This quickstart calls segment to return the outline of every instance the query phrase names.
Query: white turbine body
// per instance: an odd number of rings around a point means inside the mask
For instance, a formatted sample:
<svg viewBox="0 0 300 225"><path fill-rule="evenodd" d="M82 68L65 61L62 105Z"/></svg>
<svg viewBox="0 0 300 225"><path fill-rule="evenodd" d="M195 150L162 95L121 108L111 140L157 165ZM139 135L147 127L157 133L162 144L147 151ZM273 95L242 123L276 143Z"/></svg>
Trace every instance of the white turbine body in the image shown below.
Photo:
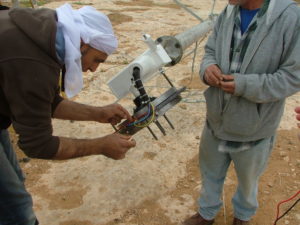
<svg viewBox="0 0 300 225"><path fill-rule="evenodd" d="M108 85L112 91L115 96L119 99L123 98L131 91L135 96L135 90L133 87L132 78L133 68L138 67L141 72L141 81L145 82L153 77L156 72L165 65L171 62L171 58L169 57L167 53L161 45L156 43L151 39L150 35L144 35L144 40L150 48L142 54L115 76L110 80L108 81Z"/></svg>

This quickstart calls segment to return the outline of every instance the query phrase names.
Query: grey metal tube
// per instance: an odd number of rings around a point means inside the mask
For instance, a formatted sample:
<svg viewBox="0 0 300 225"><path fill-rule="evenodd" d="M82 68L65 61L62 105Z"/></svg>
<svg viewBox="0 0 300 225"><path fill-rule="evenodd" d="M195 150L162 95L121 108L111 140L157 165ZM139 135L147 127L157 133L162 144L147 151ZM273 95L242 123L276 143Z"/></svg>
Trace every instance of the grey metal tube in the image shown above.
<svg viewBox="0 0 300 225"><path fill-rule="evenodd" d="M188 30L176 35L175 37L179 42L183 51L185 50L191 45L197 41L203 36L206 34L213 28L214 22L213 20L207 20L189 29Z"/></svg>

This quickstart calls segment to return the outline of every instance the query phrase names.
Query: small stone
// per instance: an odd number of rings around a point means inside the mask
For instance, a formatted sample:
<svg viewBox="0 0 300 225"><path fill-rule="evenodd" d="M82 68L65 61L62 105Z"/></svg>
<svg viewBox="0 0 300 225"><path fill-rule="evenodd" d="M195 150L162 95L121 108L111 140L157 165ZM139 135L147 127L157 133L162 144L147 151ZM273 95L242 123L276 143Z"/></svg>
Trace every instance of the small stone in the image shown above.
<svg viewBox="0 0 300 225"><path fill-rule="evenodd" d="M148 213L149 212L146 208L145 210L144 208L143 213Z"/></svg>
<svg viewBox="0 0 300 225"><path fill-rule="evenodd" d="M120 220L119 218L115 218L114 221L115 222L117 223L121 221Z"/></svg>
<svg viewBox="0 0 300 225"><path fill-rule="evenodd" d="M190 178L189 181L190 182L194 182L196 180L194 178Z"/></svg>
<svg viewBox="0 0 300 225"><path fill-rule="evenodd" d="M289 160L290 160L288 156L286 156L282 159L284 159L284 161L289 162Z"/></svg>
<svg viewBox="0 0 300 225"><path fill-rule="evenodd" d="M25 163L24 168L26 168L26 169L31 167L31 164L26 164Z"/></svg>
<svg viewBox="0 0 300 225"><path fill-rule="evenodd" d="M25 157L21 159L20 158L19 162L27 163L31 160L29 159L31 158Z"/></svg>
<svg viewBox="0 0 300 225"><path fill-rule="evenodd" d="M196 136L195 139L199 140L201 138L198 136Z"/></svg>
<svg viewBox="0 0 300 225"><path fill-rule="evenodd" d="M186 110L187 108L186 104L183 104L179 105L180 108Z"/></svg>
<svg viewBox="0 0 300 225"><path fill-rule="evenodd" d="M287 156L287 153L284 151L280 151L280 153L279 153L281 157L283 157Z"/></svg>
<svg viewBox="0 0 300 225"><path fill-rule="evenodd" d="M273 187L273 183L270 182L266 185L268 185L268 187Z"/></svg>

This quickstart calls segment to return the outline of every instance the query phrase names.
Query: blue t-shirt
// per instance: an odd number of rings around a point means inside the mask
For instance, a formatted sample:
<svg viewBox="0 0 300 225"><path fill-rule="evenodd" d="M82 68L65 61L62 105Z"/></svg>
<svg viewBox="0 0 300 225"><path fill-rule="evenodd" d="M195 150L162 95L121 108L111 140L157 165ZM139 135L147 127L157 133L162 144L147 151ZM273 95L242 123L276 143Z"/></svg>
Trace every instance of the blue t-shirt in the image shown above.
<svg viewBox="0 0 300 225"><path fill-rule="evenodd" d="M252 20L256 14L260 9L256 9L252 10L245 9L241 7L240 8L241 24L241 31L243 35L244 33L247 29Z"/></svg>

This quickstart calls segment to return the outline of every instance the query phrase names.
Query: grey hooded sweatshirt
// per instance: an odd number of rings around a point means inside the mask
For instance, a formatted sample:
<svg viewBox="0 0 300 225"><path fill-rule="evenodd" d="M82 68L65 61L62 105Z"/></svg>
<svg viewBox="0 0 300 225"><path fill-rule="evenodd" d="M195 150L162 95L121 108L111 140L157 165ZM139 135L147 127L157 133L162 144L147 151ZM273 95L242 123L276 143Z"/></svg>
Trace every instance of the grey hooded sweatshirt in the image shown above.
<svg viewBox="0 0 300 225"><path fill-rule="evenodd" d="M300 89L300 11L296 3L290 0L270 0L268 9L264 16L260 20L247 49L241 68L241 72L233 74L235 79L235 92L223 108L223 92L220 88L210 87L204 93L206 99L207 109L207 123L209 127L217 137L223 140L242 142L253 141L273 136L279 124L284 108L285 98L299 91ZM209 65L215 64L219 66L223 74L230 74L230 45L233 34L235 14L233 13L236 6L228 5L220 15L217 20L212 34L209 38L205 48L205 53L200 70L200 76L202 80L206 69Z"/></svg>

